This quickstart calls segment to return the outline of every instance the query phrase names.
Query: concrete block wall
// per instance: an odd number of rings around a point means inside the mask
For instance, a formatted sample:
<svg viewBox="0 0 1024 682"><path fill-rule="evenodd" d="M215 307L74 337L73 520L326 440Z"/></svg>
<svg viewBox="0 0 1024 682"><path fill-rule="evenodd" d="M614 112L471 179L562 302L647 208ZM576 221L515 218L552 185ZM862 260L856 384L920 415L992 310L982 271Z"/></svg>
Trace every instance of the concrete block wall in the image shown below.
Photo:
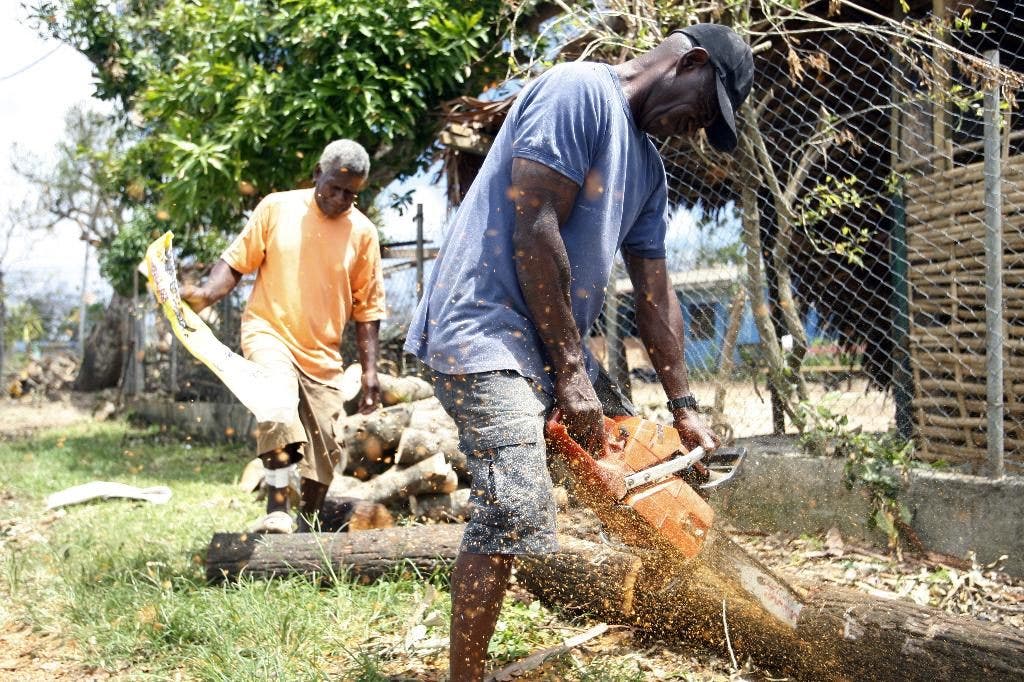
<svg viewBox="0 0 1024 682"><path fill-rule="evenodd" d="M867 495L860 489L848 490L843 482L843 460L802 455L791 440L759 437L740 444L749 448L748 457L738 481L712 501L712 505L729 522L741 529L799 535L823 532L834 526L846 537L862 539L884 547L886 537L878 530L869 530L867 523L870 507ZM979 562L988 564L1007 554L1004 570L1013 575L1024 576L1024 477L1006 477L997 481L982 477L923 469L912 471L906 488L900 498L912 512L911 524L927 548L964 559L973 550Z"/></svg>

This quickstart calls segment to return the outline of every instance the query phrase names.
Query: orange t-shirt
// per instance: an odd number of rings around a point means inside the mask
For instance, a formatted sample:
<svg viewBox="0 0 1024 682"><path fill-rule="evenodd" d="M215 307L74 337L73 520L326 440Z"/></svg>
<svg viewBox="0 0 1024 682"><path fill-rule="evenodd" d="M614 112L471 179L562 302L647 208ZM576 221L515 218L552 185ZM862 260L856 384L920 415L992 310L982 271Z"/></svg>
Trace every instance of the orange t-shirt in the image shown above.
<svg viewBox="0 0 1024 682"><path fill-rule="evenodd" d="M344 326L350 318L358 322L382 320L386 315L383 279L377 230L370 220L354 207L337 218L327 219L314 201L312 188L270 194L259 203L244 229L221 256L229 266L244 275L259 270L242 319L241 330L242 349L247 356L262 344L283 342L293 355L296 366L309 377L324 384L337 385L343 371L340 346Z"/></svg>

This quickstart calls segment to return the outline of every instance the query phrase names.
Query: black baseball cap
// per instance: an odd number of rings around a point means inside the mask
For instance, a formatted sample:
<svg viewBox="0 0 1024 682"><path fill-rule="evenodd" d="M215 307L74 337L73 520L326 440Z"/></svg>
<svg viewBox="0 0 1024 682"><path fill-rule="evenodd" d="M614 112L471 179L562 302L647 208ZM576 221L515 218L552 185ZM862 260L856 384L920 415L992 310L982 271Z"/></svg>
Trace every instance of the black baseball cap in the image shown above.
<svg viewBox="0 0 1024 682"><path fill-rule="evenodd" d="M743 39L729 27L717 24L705 23L678 29L672 33L682 33L696 45L707 51L717 75L716 82L720 115L705 131L711 145L720 151L732 152L737 144L735 112L747 98L752 87L754 71L752 50Z"/></svg>

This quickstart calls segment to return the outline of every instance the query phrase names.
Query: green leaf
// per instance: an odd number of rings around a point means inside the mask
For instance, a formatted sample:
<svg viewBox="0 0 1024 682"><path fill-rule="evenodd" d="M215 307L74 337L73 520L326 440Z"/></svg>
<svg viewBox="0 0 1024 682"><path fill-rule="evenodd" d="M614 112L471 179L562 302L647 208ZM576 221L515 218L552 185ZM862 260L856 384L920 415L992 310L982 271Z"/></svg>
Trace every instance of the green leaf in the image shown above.
<svg viewBox="0 0 1024 682"><path fill-rule="evenodd" d="M488 70L497 74L502 57L498 22L503 4L497 0L355 0L342 4L320 0L281 0L277 3L173 0L162 3L126 3L113 13L76 0L57 0L52 7L59 34L91 57L99 47L117 44L117 64L129 73L121 83L100 91L103 97L130 102L146 123L112 155L111 166L122 167L132 180L114 179L110 184L118 189L131 185L134 196L125 199L140 210L173 205L172 222L181 221L191 232L224 236L236 233L259 197L239 194L236 183L241 179L264 191L292 188L308 178L320 147L333 136L354 137L364 144L374 159L371 193L395 176L415 172L427 159L418 153L433 141L439 104L458 95L479 92ZM110 278L131 259L111 260ZM186 251L194 242L183 240Z"/></svg>
<svg viewBox="0 0 1024 682"><path fill-rule="evenodd" d="M894 523L892 514L884 509L879 509L875 514L873 518L875 526L885 533L888 537L892 537L896 535L896 529Z"/></svg>

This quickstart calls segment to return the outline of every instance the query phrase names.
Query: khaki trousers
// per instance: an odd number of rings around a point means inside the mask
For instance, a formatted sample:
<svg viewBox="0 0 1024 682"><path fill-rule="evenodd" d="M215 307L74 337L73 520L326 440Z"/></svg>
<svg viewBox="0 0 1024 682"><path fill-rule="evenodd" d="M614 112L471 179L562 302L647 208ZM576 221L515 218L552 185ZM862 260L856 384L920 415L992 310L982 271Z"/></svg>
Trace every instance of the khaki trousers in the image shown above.
<svg viewBox="0 0 1024 682"><path fill-rule="evenodd" d="M328 486L333 478L336 466L345 467L345 452L335 437L334 423L344 415L343 400L338 389L314 381L297 369L285 345L268 336L249 350L248 359L273 372L291 375L298 384L299 401L294 417L286 422L260 422L257 426L257 454L261 455L297 443L302 457L298 465L298 474L303 477Z"/></svg>

